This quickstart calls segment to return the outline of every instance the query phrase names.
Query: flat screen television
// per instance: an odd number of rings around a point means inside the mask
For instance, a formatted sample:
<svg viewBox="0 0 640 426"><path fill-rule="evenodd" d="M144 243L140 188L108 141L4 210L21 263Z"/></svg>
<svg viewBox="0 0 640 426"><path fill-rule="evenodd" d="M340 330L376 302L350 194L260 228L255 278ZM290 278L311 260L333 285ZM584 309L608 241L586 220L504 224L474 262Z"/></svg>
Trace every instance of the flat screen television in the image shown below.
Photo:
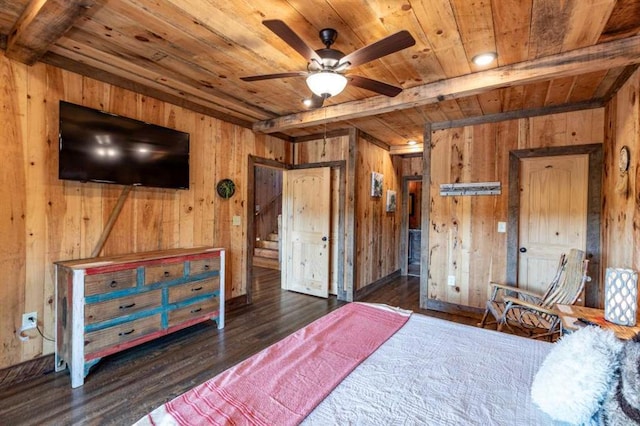
<svg viewBox="0 0 640 426"><path fill-rule="evenodd" d="M59 178L65 180L88 181L117 184L182 189L189 189L189 134L187 133L100 111L66 102L60 100L59 155Z"/></svg>

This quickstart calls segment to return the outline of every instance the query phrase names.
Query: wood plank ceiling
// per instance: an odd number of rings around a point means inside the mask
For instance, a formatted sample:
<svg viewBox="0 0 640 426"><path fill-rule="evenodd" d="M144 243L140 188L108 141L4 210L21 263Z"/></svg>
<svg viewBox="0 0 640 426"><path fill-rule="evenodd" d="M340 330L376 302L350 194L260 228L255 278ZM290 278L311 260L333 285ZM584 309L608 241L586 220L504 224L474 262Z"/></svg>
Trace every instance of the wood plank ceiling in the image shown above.
<svg viewBox="0 0 640 426"><path fill-rule="evenodd" d="M602 105L640 63L640 0L260 0L0 0L0 46L8 57L29 64L42 61L262 131L297 138L354 125L390 146L403 147L409 139L421 141L425 123L470 123L480 119L500 119L504 117ZM306 70L306 60L260 23L266 19L282 19L313 49L323 48L317 33L324 27L335 28L339 34L334 47L348 53L405 28L416 40L417 45L358 67L352 72L406 89L397 97L389 98L351 86L316 110L306 111L301 101L310 94L303 77L244 83L240 76ZM482 52L497 52L497 61L483 68L473 64L471 58Z"/></svg>

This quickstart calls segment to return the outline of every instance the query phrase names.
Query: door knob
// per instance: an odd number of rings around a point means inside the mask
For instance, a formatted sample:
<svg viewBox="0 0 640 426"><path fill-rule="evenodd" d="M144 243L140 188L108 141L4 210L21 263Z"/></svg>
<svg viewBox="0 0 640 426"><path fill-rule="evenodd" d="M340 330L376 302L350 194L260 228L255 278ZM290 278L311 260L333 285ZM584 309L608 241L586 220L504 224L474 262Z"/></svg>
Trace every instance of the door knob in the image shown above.
<svg viewBox="0 0 640 426"><path fill-rule="evenodd" d="M325 236L323 236L322 239L322 241L326 242L327 241L327 237Z"/></svg>
<svg viewBox="0 0 640 426"><path fill-rule="evenodd" d="M528 252L527 251L526 247L521 247L520 249L519 247L519 252L524 253Z"/></svg>

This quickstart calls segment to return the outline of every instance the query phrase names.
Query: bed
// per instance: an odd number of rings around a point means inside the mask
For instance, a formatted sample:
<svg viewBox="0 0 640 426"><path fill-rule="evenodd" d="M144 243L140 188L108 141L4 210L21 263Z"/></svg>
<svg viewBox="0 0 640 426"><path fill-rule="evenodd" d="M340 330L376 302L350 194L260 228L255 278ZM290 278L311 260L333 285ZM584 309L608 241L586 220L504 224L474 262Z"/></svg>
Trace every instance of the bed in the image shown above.
<svg viewBox="0 0 640 426"><path fill-rule="evenodd" d="M324 332L335 333L336 338L345 340L327 350L327 336L314 338L308 326L291 336L194 389L157 409L141 420L137 424L283 424L326 425L330 424L375 425L381 424L486 425L539 425L554 424L552 420L531 402L530 385L538 368L553 346L549 343L458 324L422 315L384 307L353 303L325 316L339 315L349 309L391 312L395 315L405 317L395 331L381 332L380 343L373 342L376 333L384 328L377 319L355 319L358 325L352 331L346 324L345 318L338 317L321 325ZM325 385L323 377L335 381L326 392L303 398L305 407L286 408L300 412L272 417L259 411L275 399L276 411L297 395L305 392L304 385L314 389ZM271 385L255 384L261 380L252 378L252 374L276 375L286 369L286 382L271 387L285 394L275 397L265 392ZM338 373L343 363L345 342L357 351L371 343L372 351ZM275 366L263 367L265 362L272 363L268 351L277 356L299 344L301 349L283 355ZM239 401L233 398L223 403L211 403L224 398L236 391L240 398L265 391L252 400ZM324 351L325 355L310 359L296 372L291 359L315 357ZM300 376L304 383L300 389L289 383L290 378ZM184 410L180 413L175 407L181 404ZM364 342L353 343L359 338L365 338Z"/></svg>

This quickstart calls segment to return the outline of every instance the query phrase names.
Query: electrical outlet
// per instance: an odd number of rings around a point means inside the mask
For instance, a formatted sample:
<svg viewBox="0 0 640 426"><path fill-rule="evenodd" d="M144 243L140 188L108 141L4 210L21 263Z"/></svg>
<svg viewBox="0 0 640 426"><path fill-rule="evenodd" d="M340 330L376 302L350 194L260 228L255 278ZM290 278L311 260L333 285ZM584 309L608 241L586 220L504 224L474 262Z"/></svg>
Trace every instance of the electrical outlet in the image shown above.
<svg viewBox="0 0 640 426"><path fill-rule="evenodd" d="M22 317L22 331L26 330L33 329L37 327L37 312L32 312L28 313L24 313Z"/></svg>
<svg viewBox="0 0 640 426"><path fill-rule="evenodd" d="M455 275L449 275L448 278L447 282L448 286L455 286L456 284L456 279Z"/></svg>

